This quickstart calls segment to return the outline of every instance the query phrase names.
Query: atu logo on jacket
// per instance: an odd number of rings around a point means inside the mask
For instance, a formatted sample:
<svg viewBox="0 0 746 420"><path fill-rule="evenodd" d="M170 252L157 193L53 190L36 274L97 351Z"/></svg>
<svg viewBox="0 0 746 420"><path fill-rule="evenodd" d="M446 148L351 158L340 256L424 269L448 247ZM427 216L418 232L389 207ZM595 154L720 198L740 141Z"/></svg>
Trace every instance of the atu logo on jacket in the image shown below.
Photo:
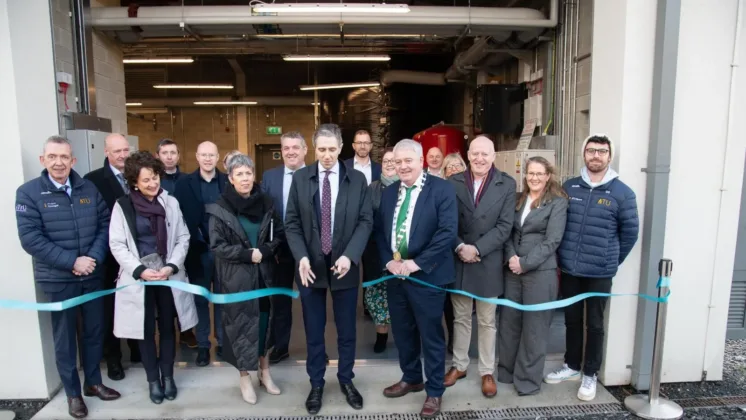
<svg viewBox="0 0 746 420"><path fill-rule="evenodd" d="M91 199L86 197L82 197L84 198L80 198L79 202L81 205L86 204L91 204Z"/></svg>
<svg viewBox="0 0 746 420"><path fill-rule="evenodd" d="M611 206L611 201L607 199L601 198L597 201L597 204L607 206L607 207Z"/></svg>

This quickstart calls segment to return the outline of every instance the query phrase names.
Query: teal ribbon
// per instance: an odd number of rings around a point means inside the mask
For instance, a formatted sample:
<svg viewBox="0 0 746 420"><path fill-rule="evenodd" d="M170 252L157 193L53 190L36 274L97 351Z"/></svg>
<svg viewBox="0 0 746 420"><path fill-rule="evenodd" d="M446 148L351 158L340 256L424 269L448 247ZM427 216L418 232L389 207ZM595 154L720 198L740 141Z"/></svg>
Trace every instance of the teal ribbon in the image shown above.
<svg viewBox="0 0 746 420"><path fill-rule="evenodd" d="M555 301L536 304L525 305L506 299L481 297L465 291L445 288L428 283L422 280L407 276L389 275L378 279L363 283L363 288L370 287L382 283L391 279L403 279L419 285L443 291L468 297L477 300L500 306L506 306L521 311L542 311L563 308L592 297L614 297L633 296L650 300L655 302L666 303L671 293L669 289L666 294L661 297L644 294L622 293L606 293L594 292L584 293L568 298ZM666 277L660 277L657 288L665 287L669 287L670 283L670 278Z"/></svg>
<svg viewBox="0 0 746 420"><path fill-rule="evenodd" d="M168 281L139 282L111 289L103 290L86 294L59 302L43 303L37 303L0 299L0 308L7 309L15 309L41 311L62 311L117 292L126 288L136 286L152 286L169 287L203 297L215 304L227 304L241 302L276 295L284 295L296 299L300 293L287 288L267 288L243 292L224 294L213 293L204 287L179 281L168 280Z"/></svg>

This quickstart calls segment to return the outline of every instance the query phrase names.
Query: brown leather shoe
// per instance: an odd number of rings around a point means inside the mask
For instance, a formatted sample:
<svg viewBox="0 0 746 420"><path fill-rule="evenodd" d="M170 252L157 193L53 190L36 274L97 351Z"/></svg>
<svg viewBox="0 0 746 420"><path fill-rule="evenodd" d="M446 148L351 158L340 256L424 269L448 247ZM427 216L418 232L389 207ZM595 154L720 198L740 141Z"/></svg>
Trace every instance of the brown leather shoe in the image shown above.
<svg viewBox="0 0 746 420"><path fill-rule="evenodd" d="M83 392L86 397L91 397L95 396L104 401L109 401L118 399L121 395L116 391L101 384L90 386L85 386Z"/></svg>
<svg viewBox="0 0 746 420"><path fill-rule="evenodd" d="M453 386L457 381L466 377L468 372L463 372L454 367L451 367L445 376L444 381L444 386L449 387Z"/></svg>
<svg viewBox="0 0 746 420"><path fill-rule="evenodd" d="M420 413L421 418L432 418L436 417L440 413L440 409L442 398L440 397L427 397Z"/></svg>
<svg viewBox="0 0 746 420"><path fill-rule="evenodd" d="M401 381L397 383L384 389L383 395L388 398L398 398L408 394L412 392L419 392L423 391L425 387L424 384L411 384Z"/></svg>
<svg viewBox="0 0 746 420"><path fill-rule="evenodd" d="M88 414L88 410L86 406L82 397L78 396L79 397L68 397L68 412L70 416L77 419L86 417Z"/></svg>
<svg viewBox="0 0 746 420"><path fill-rule="evenodd" d="M489 374L490 375L482 375L482 392L485 397L491 398L497 395L497 387L493 375Z"/></svg>

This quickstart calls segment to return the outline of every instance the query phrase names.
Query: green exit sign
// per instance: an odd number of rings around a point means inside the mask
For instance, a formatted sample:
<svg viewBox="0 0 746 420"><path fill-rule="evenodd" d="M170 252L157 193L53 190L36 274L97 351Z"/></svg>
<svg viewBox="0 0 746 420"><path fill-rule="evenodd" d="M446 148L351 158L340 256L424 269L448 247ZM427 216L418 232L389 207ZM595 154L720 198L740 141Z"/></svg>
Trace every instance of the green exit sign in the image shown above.
<svg viewBox="0 0 746 420"><path fill-rule="evenodd" d="M282 127L278 126L267 126L266 129L266 134L269 135L281 135L282 133Z"/></svg>

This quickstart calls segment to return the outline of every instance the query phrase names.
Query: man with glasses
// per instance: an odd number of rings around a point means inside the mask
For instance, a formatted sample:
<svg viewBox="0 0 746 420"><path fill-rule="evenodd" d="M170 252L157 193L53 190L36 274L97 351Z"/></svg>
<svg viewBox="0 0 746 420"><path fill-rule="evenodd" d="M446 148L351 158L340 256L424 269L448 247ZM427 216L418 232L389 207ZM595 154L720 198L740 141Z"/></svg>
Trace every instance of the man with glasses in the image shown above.
<svg viewBox="0 0 746 420"><path fill-rule="evenodd" d="M348 167L360 171L365 175L368 185L380 179L382 169L380 164L372 161L370 154L372 147L372 142L370 134L364 130L358 130L355 134L353 142L353 148L356 156L343 162Z"/></svg>
<svg viewBox="0 0 746 420"><path fill-rule="evenodd" d="M206 206L215 202L221 195L227 183L227 176L216 168L219 157L217 146L208 140L198 146L196 156L199 166L197 170L183 177L177 182L174 195L179 202L184 219L190 233L190 243L185 266L191 282L209 289L214 279L214 256L209 250L209 217L205 210ZM209 338L211 329L209 303L204 297L194 297L199 319L196 330L198 349L196 360L197 366L207 366L210 361L210 351L211 344ZM216 354L220 356L222 352L222 340L221 309L215 305L213 323L217 346ZM219 293L218 285L215 281L213 291Z"/></svg>
<svg viewBox="0 0 746 420"><path fill-rule="evenodd" d="M587 292L610 293L613 279L619 266L626 258L638 239L639 227L638 211L634 192L618 178L618 174L609 166L614 154L613 142L604 134L594 134L585 139L583 146L585 166L581 170L580 176L569 180L563 186L569 197L569 205L564 236L558 251L561 273L560 292L565 299ZM565 365L543 378L546 383L555 384L567 381L582 381L577 396L585 402L595 399L598 370L602 363L604 336L604 312L607 298L593 297L565 308L566 340ZM584 352L585 362L581 370Z"/></svg>

